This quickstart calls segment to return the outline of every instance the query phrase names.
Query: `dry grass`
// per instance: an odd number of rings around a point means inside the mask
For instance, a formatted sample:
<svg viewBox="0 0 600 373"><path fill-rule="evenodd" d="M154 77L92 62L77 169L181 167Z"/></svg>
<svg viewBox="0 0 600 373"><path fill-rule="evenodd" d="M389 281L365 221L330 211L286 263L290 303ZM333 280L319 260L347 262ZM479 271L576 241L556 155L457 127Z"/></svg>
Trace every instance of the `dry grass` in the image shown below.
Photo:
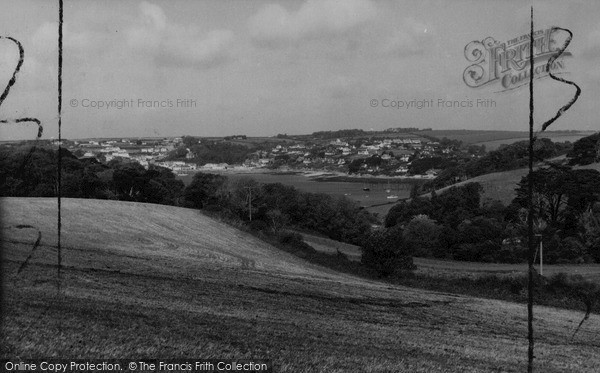
<svg viewBox="0 0 600 373"><path fill-rule="evenodd" d="M133 204L109 201L65 200L65 263L62 297L54 298L55 265L54 230L55 201L47 199L3 199L5 293L1 341L2 357L158 358L164 357L229 358L273 358L278 372L523 372L526 364L526 310L524 305L413 289L365 280L311 265L194 211L165 206ZM536 368L545 372L595 372L600 364L598 331L600 327L600 317L593 314L571 344L568 339L583 315L576 312L536 307ZM33 228L15 229L17 224L29 224L43 230L43 241L30 266L15 277L19 264L27 255L35 236ZM244 260L254 260L254 266L244 265Z"/></svg>

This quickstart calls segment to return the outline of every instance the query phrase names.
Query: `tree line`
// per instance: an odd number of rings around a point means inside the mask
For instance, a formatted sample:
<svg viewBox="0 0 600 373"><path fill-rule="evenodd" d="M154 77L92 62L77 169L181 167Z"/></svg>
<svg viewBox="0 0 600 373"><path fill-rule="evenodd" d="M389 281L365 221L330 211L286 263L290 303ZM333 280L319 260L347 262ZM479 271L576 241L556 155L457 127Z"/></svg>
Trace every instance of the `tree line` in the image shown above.
<svg viewBox="0 0 600 373"><path fill-rule="evenodd" d="M481 201L482 188L478 182L452 187L439 196L433 191L430 198L415 198L399 203L390 210L385 220L385 227L399 231L407 250L417 256L469 261L517 263L527 261L527 199L529 174L516 185L516 198L506 207L499 201ZM544 260L548 263L600 263L600 172L592 169L574 169L568 166L554 165L540 168L532 173L534 189L534 218L536 233L540 235L544 248Z"/></svg>
<svg viewBox="0 0 600 373"><path fill-rule="evenodd" d="M521 141L508 145L502 145L496 150L491 151L479 158L446 161L444 164L441 160L434 159L430 160L425 159L418 162L423 163L439 163L438 168L443 168L436 178L424 185L424 190L428 190L439 189L453 184L459 181L490 173L513 170L526 167L528 163L528 141ZM540 138L535 141L534 156L535 162L572 152L573 144L568 142L562 143L558 143L546 138ZM481 149L472 148L471 152L481 154Z"/></svg>
<svg viewBox="0 0 600 373"><path fill-rule="evenodd" d="M364 210L355 202L343 196L335 197L327 194L302 192L293 187L279 183L261 184L250 178L242 178L233 182L221 175L205 173L196 173L187 188L169 169L152 165L146 169L136 162L115 159L105 164L93 159L79 159L67 150L61 149L61 196L69 198L85 198L108 199L172 205L205 210L249 224L254 229L276 233L288 228L309 230L323 234L333 239L360 245L376 219ZM58 149L49 146L32 148L28 146L2 146L0 150L0 196L37 197L54 197L58 195L57 171Z"/></svg>
<svg viewBox="0 0 600 373"><path fill-rule="evenodd" d="M196 173L184 193L184 198L188 207L214 211L231 216L249 224L255 230L277 233L287 228L306 230L317 232L339 241L361 245L376 219L372 215L365 211L355 202L343 196L337 197L321 193L312 193L300 191L292 186L276 183L262 184L247 176L231 182L223 175L203 173Z"/></svg>
<svg viewBox="0 0 600 373"><path fill-rule="evenodd" d="M62 197L108 199L176 205L180 205L185 183L176 179L174 174L168 169L151 165L147 170L136 162L113 160L104 165L94 159L79 159L66 149L61 149L61 193ZM53 197L58 195L58 150L48 146L32 148L28 146L9 147L5 146L0 149L0 196L36 197Z"/></svg>

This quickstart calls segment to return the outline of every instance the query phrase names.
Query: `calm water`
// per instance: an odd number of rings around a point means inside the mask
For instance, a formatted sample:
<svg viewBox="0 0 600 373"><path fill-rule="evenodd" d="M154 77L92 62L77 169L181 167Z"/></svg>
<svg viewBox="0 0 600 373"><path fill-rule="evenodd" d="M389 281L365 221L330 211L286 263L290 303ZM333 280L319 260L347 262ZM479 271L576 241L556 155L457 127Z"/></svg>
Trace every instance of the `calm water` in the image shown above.
<svg viewBox="0 0 600 373"><path fill-rule="evenodd" d="M388 199L387 196L394 195L400 198L407 198L410 194L411 185L405 182L390 182L389 187L387 183L347 182L338 181L326 182L313 180L309 177L296 174L276 174L254 173L220 173L231 180L235 180L244 177L250 177L261 183L280 183L293 186L299 190L307 192L318 193L324 193L336 196L345 196L358 202L363 206L369 206L395 201L398 199ZM194 175L190 175L179 177L187 185L191 180ZM370 191L363 191L364 187L369 187Z"/></svg>

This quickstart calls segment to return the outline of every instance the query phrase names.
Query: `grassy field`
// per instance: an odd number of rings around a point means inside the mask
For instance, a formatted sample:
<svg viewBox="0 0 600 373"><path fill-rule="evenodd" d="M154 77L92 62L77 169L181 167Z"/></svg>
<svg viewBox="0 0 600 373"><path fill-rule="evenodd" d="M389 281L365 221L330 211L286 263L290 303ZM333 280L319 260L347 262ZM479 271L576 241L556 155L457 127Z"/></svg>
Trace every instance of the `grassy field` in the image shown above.
<svg viewBox="0 0 600 373"><path fill-rule="evenodd" d="M465 144L486 145L486 151L495 150L502 144L507 144L528 139L530 134L526 131L506 131L484 130L433 130L431 131L422 131L423 134L436 137L440 139L445 137L449 139L462 141ZM540 137L552 138L552 141L559 142L569 141L573 142L582 137L588 136L594 133L593 131L570 132L568 131L551 131L541 134Z"/></svg>
<svg viewBox="0 0 600 373"><path fill-rule="evenodd" d="M518 169L514 170L492 173L479 176L440 189L436 191L438 195L448 189L454 186L460 186L472 182L480 183L483 188L482 197L482 201L488 199L501 201L506 205L510 204L516 195L515 188L523 176L527 175L528 169ZM394 203L390 203L382 205L367 207L368 212L377 213L377 216L383 219L394 205ZM421 196L429 199L430 193L426 193ZM407 198L410 193L401 196Z"/></svg>
<svg viewBox="0 0 600 373"><path fill-rule="evenodd" d="M437 190L438 195L453 186L460 186L472 182L478 182L483 186L482 200L489 199L502 201L506 205L510 204L515 197L516 196L515 189L522 177L526 176L528 172L527 167L515 170L491 173L475 177L459 183ZM584 166L577 166L573 169L594 169L600 172L600 163L596 163ZM422 195L424 197L428 197L430 193ZM556 160L565 157L559 157L554 159Z"/></svg>
<svg viewBox="0 0 600 373"><path fill-rule="evenodd" d="M452 186L458 186L466 184L470 182L475 182L480 183L483 188L482 201L486 199L499 200L503 202L506 205L510 204L516 195L515 188L522 178L522 177L527 175L529 169L519 169L515 170L499 172L478 176L460 183L455 184ZM441 189L437 193L439 194L450 187Z"/></svg>
<svg viewBox="0 0 600 373"><path fill-rule="evenodd" d="M41 198L5 198L1 201L3 213L3 268L4 297L2 307L1 357L6 358L52 357L93 358L263 358L272 359L278 372L521 372L526 369L526 309L523 305L397 286L364 279L312 265L193 210L165 206L109 201L63 199L63 267L60 296L56 297L56 200ZM596 372L600 364L599 315L592 315L571 343L570 336L582 317L581 313L536 306L536 370L546 372ZM16 272L28 255L40 229L43 243L20 274Z"/></svg>
<svg viewBox="0 0 600 373"><path fill-rule="evenodd" d="M433 130L429 131L421 131L423 134L441 139L445 137L452 140L459 140L466 144L472 144L480 142L488 141L512 139L522 137L526 137L527 133L524 131L504 131L482 130Z"/></svg>
<svg viewBox="0 0 600 373"><path fill-rule="evenodd" d="M466 277L473 277L492 274L509 276L527 273L527 264L507 264L452 261L422 258L414 258L414 262L417 266L416 274L422 274L447 278ZM360 247L353 245L310 234L302 233L305 241L310 245L317 250L325 253L336 254L338 250L351 260L359 262L361 258L361 252ZM587 280L600 284L600 264L594 264L574 265L544 265L543 270L545 276L551 276L558 273L563 273L571 275L580 275ZM535 268L540 269L537 263Z"/></svg>
<svg viewBox="0 0 600 373"><path fill-rule="evenodd" d="M569 142L573 143L578 140L586 136L588 136L592 133L580 133L576 134L568 133L545 133L538 136L541 138L548 138L554 142ZM493 140L485 141L474 143L474 145L485 145L487 151L497 150L501 145L506 144L510 144L521 141L528 141L529 139L528 134L525 134L525 136L508 139Z"/></svg>

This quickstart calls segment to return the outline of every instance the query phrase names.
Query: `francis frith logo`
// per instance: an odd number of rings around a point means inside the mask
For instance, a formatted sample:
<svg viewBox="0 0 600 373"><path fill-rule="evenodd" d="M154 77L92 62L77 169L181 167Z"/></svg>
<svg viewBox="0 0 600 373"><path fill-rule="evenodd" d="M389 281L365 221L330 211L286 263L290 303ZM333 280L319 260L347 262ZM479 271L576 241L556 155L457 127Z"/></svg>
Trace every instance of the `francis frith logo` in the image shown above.
<svg viewBox="0 0 600 373"><path fill-rule="evenodd" d="M530 53L530 34L525 34L502 43L491 37L486 38L480 41L473 41L466 45L464 52L465 57L471 64L464 70L463 79L467 86L475 88L494 83L499 83L502 87L500 91L510 90L528 83L530 71L529 67ZM543 30L533 32L534 44L533 54L534 64L534 79L548 75L548 68L547 63L551 56L557 52L562 44L553 38L560 32L555 29L550 28ZM564 57L572 56L569 51L565 51L560 58L553 62L549 67L553 74L564 71L565 67Z"/></svg>

